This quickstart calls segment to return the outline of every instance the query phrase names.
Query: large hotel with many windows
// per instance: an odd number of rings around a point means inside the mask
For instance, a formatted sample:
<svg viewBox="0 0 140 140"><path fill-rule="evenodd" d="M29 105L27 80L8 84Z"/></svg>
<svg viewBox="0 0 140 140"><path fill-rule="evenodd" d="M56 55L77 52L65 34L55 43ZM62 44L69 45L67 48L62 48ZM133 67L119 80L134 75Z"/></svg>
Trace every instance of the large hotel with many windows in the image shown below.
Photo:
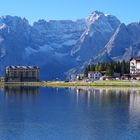
<svg viewBox="0 0 140 140"><path fill-rule="evenodd" d="M6 66L5 73L5 82L35 82L39 81L39 68L35 66L8 66L7 68Z"/></svg>

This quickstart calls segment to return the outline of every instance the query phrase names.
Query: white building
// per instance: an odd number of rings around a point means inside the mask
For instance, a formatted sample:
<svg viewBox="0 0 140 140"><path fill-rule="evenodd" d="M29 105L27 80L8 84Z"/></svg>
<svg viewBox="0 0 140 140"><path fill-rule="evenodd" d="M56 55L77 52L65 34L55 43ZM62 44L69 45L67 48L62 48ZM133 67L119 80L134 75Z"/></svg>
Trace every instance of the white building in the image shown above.
<svg viewBox="0 0 140 140"><path fill-rule="evenodd" d="M84 74L77 74L76 79L78 80L82 80L84 78Z"/></svg>
<svg viewBox="0 0 140 140"><path fill-rule="evenodd" d="M96 71L92 72L89 72L88 75L88 79L99 80L100 78L101 76L102 78L102 74L100 72Z"/></svg>
<svg viewBox="0 0 140 140"><path fill-rule="evenodd" d="M131 76L136 78L137 79L139 79L140 78L140 58L131 58L130 61L130 74ZM139 77L139 78L138 78L138 77Z"/></svg>
<svg viewBox="0 0 140 140"><path fill-rule="evenodd" d="M130 74L140 74L140 58L131 58L130 61Z"/></svg>

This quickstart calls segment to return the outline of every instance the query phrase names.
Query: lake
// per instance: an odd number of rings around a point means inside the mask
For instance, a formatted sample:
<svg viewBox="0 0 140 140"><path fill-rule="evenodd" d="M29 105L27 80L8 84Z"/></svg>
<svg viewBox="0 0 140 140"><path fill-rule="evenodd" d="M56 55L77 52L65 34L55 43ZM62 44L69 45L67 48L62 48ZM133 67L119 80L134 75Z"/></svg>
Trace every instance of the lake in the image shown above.
<svg viewBox="0 0 140 140"><path fill-rule="evenodd" d="M140 89L100 89L86 88L82 89L62 88L58 88L18 87L6 87L0 90L0 140L140 140Z"/></svg>

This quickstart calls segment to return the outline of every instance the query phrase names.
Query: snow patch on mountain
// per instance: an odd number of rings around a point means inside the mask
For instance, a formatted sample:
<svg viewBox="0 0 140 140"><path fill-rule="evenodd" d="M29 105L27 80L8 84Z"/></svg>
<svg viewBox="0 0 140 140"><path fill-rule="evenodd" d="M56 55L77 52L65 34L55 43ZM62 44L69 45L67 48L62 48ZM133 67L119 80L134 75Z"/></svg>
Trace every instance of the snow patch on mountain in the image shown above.
<svg viewBox="0 0 140 140"><path fill-rule="evenodd" d="M3 22L0 26L0 30L6 28L6 24L3 24Z"/></svg>
<svg viewBox="0 0 140 140"><path fill-rule="evenodd" d="M25 53L27 57L28 56L32 54L37 52L39 50L34 49L29 46L30 47L26 47L25 49Z"/></svg>
<svg viewBox="0 0 140 140"><path fill-rule="evenodd" d="M82 72L86 66L90 63L96 63L100 61L120 60L126 58L128 58L133 55L140 56L140 23L132 23L128 25L123 24L114 16L97 11L93 11L87 19L82 19L74 21L70 20L54 20L46 21L42 19L37 21L32 25L30 25L27 19L15 16L6 16L0 17L0 70L4 70L6 65L19 65L17 64L26 65L38 65L41 70L41 77L45 77L47 79L52 79L59 76L60 78L64 77L64 73L75 72Z"/></svg>
<svg viewBox="0 0 140 140"><path fill-rule="evenodd" d="M62 44L64 45L71 46L76 44L77 40L69 40L67 41L66 41Z"/></svg>
<svg viewBox="0 0 140 140"><path fill-rule="evenodd" d="M54 50L51 46L47 45L44 45L39 47L39 51L44 52L53 52Z"/></svg>

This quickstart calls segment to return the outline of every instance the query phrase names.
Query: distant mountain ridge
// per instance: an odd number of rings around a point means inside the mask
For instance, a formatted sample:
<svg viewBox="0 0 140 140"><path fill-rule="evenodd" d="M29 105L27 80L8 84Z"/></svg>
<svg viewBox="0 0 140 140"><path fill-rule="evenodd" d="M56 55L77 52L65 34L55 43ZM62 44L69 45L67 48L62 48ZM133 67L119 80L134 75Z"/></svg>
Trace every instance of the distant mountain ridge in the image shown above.
<svg viewBox="0 0 140 140"><path fill-rule="evenodd" d="M40 67L41 71L41 79L50 79L48 80L62 79L66 77L66 75L70 75L74 73L80 73L84 70L85 66L91 63L96 63L100 61L112 61L110 60L120 61L124 59L127 60L133 56L140 57L140 23L137 22L126 25L120 21L115 16L109 15L103 13L98 11L93 11L87 19L81 19L76 21L68 20L52 20L50 21L40 20L36 22L32 25L30 25L27 19L14 16L4 16L0 17L0 73L3 74L5 66L10 65L36 65Z"/></svg>

